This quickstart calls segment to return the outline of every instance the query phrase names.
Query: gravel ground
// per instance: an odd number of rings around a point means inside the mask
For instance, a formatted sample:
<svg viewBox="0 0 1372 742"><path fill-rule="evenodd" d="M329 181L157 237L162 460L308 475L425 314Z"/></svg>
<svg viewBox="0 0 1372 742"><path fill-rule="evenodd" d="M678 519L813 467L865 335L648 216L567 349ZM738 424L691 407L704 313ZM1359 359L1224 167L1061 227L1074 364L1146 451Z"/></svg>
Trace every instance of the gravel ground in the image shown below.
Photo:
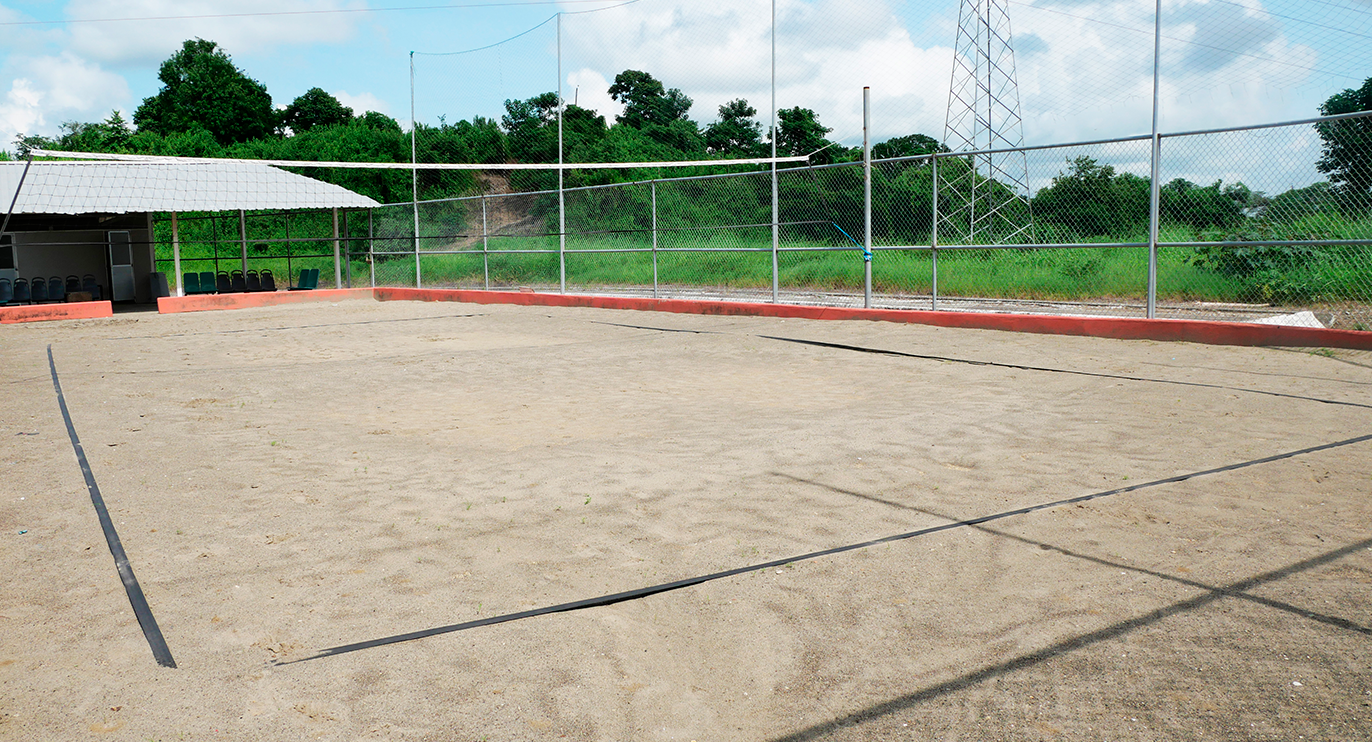
<svg viewBox="0 0 1372 742"><path fill-rule="evenodd" d="M172 740L625 740L1344 740L1372 738L1372 440L1345 442L1372 433L1372 367L1319 353L1035 335L888 324L361 300L234 311L7 326L0 330L0 558L9 566L0 600L0 738ZM60 414L48 365L49 347L89 465L177 667L158 667L117 574ZM329 649L773 561L782 564L634 600L334 653ZM1134 485L1137 489L810 559L792 556ZM883 355L777 338L897 351ZM1338 445L1260 463L1258 459L1328 444Z"/></svg>

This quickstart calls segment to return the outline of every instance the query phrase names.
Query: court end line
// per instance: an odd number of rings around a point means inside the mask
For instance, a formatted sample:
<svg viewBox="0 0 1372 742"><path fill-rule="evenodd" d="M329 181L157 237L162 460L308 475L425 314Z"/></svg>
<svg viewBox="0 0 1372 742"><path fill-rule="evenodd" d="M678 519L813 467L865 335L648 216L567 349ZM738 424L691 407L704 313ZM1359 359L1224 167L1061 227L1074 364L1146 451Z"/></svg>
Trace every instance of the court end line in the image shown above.
<svg viewBox="0 0 1372 742"><path fill-rule="evenodd" d="M1032 366L991 361L985 361L921 354L820 341L765 335L756 335L761 338L812 346L892 356L1030 371L1054 373L1149 383L1168 384L1255 394L1335 405L1372 409L1372 404L1334 400L1286 393L1177 380L1157 379L1095 372Z"/></svg>
<svg viewBox="0 0 1372 742"><path fill-rule="evenodd" d="M60 384L51 345L47 349L52 380L66 428L110 551L136 617L158 665L176 669L176 664L152 613L123 548L74 427Z"/></svg>
<svg viewBox="0 0 1372 742"><path fill-rule="evenodd" d="M1371 434L1200 471L1188 473L1114 489L1025 507L999 513L934 526L853 544L845 545L666 583L591 598L395 635L321 650L312 655L298 659L273 661L272 666L285 666L450 633L545 615L607 606L765 569L895 542L959 528L970 527L985 523L1044 510L1236 470L1372 440Z"/></svg>

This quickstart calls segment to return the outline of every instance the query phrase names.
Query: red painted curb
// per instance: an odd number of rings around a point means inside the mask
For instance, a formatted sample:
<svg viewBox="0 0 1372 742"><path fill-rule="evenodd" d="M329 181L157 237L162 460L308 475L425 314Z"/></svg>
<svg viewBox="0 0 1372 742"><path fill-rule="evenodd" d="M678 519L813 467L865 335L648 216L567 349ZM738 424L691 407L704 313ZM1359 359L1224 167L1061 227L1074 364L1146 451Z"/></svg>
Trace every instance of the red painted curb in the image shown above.
<svg viewBox="0 0 1372 742"><path fill-rule="evenodd" d="M93 301L87 302L58 303L7 307L0 307L0 324L58 320L99 318L112 316L112 305L110 301Z"/></svg>
<svg viewBox="0 0 1372 742"><path fill-rule="evenodd" d="M158 313L174 313L252 308L285 304L317 302L333 302L352 299L369 299L373 297L373 288L356 288L352 289L330 289L299 291L287 291L221 294L158 298Z"/></svg>
<svg viewBox="0 0 1372 742"><path fill-rule="evenodd" d="M1372 350L1372 332L1228 322L1164 319L1085 317L843 308L713 301L674 300L493 291L395 288L376 288L376 300L449 301L486 304L580 307L717 315L752 316L833 320L872 320L960 328L1127 339L1194 342L1206 344L1252 346L1321 347Z"/></svg>

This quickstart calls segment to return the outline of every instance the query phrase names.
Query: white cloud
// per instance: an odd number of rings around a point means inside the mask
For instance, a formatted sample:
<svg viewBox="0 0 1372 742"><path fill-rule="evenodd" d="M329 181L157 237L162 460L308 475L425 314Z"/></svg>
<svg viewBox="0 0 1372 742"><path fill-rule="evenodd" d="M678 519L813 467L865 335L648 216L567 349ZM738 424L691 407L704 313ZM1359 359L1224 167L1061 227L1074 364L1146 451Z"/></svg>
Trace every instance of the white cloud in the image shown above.
<svg viewBox="0 0 1372 742"><path fill-rule="evenodd" d="M69 53L34 58L23 63L0 107L0 144L7 148L17 133L53 135L62 121L103 119L111 109L127 106L130 96L127 84L122 77Z"/></svg>
<svg viewBox="0 0 1372 742"><path fill-rule="evenodd" d="M6 95L4 103L0 103L0 137L3 137L3 146L7 148L16 135L22 133L35 133L41 130L44 123L41 106L43 95L35 89L32 81L23 78L13 81L11 88Z"/></svg>
<svg viewBox="0 0 1372 742"><path fill-rule="evenodd" d="M605 117L607 123L612 124L616 116L622 113L623 106L611 98L608 92L611 82L600 72L587 68L571 72L567 77L566 83L568 88L565 94L569 103L574 103L580 107L598 112Z"/></svg>
<svg viewBox="0 0 1372 742"><path fill-rule="evenodd" d="M213 40L231 54L249 54L271 50L279 46L306 46L318 43L336 43L352 38L358 14L308 13L351 7L363 7L361 3L338 0L72 0L65 9L68 19L163 18L167 20L144 20L123 22L79 23L70 25L70 49L81 56L110 64L156 64L180 47L184 40L195 37ZM184 16L218 16L177 19Z"/></svg>
<svg viewBox="0 0 1372 742"><path fill-rule="evenodd" d="M390 107L387 103L371 93L366 92L354 95L344 91L340 90L330 93L344 105L352 109L355 115L360 115L368 111L375 111L383 114L390 115Z"/></svg>
<svg viewBox="0 0 1372 742"><path fill-rule="evenodd" d="M879 138L921 131L941 132L951 48L918 48L885 0L779 0L777 22L777 105L781 108L800 106L814 109L835 138L852 141L861 137L861 87L873 87L874 131ZM668 87L681 88L695 102L691 115L702 124L716 119L718 106L736 98L745 98L763 113L759 117L767 126L771 92L771 4L761 0L744 3L699 3L673 0L566 17L563 24L564 66L577 70L566 78L572 85L580 84L583 107L592 107L610 119L620 110L603 91L618 72L631 68L650 72Z"/></svg>
<svg viewBox="0 0 1372 742"><path fill-rule="evenodd" d="M872 86L874 135L879 138L922 131L943 139L955 30L947 14L958 6L924 7L892 0L778 0L777 106L814 108L837 140L856 141L861 135L861 87ZM1146 133L1151 123L1154 0L1045 0L1010 5L1026 142L1047 143ZM611 119L618 108L586 88L625 69L647 70L669 87L679 87L696 102L691 115L703 124L713 119L718 105L741 96L765 112L770 102L771 54L770 4L764 0L728 3L663 0L563 18L563 67L576 70L565 79L581 86L581 97ZM1223 4L1205 0L1176 0L1164 8L1162 106L1164 127L1218 126L1290 117L1290 101L1281 93L1306 83L1317 60L1314 50L1288 40L1279 19L1263 10L1259 0ZM947 38L947 44L915 44L911 29L930 35Z"/></svg>

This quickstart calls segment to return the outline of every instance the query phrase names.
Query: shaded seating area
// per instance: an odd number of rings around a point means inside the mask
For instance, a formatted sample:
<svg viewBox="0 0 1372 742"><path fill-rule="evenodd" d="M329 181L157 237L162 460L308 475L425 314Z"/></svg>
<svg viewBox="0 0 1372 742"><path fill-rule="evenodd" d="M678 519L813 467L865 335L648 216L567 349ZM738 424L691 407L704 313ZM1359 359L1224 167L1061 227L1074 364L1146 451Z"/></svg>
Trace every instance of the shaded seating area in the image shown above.
<svg viewBox="0 0 1372 742"><path fill-rule="evenodd" d="M12 279L0 278L0 306L52 303L71 301L102 300L103 289L91 273L79 278L75 275L46 277L36 276L31 279L18 278Z"/></svg>
<svg viewBox="0 0 1372 742"><path fill-rule="evenodd" d="M272 292L276 292L278 288L273 272L268 269L259 270L251 269L247 271L187 272L182 273L182 283L185 295ZM295 285L289 286L289 290L312 290L317 288L319 269L301 269L299 282Z"/></svg>

